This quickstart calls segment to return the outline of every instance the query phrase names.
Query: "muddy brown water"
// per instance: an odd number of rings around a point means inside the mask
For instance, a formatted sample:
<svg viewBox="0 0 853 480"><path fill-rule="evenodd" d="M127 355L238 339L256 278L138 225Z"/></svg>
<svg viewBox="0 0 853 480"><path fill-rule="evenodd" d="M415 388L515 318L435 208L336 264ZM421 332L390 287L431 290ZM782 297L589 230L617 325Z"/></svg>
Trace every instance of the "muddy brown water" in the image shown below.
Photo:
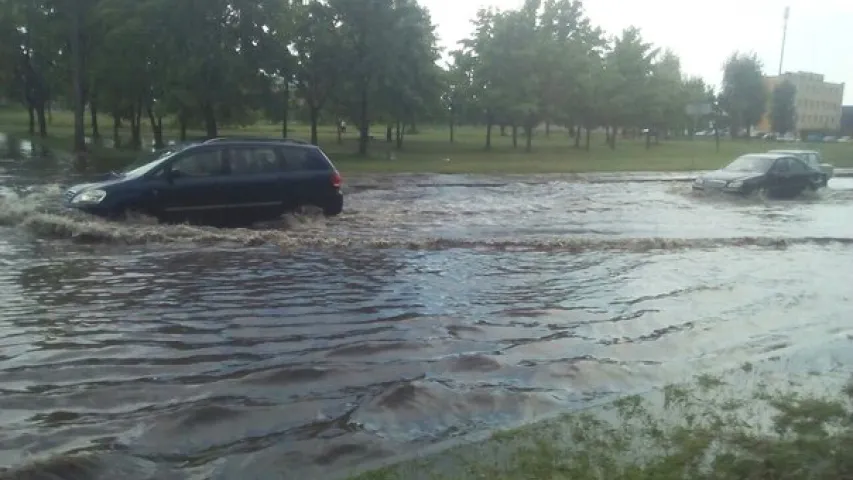
<svg viewBox="0 0 853 480"><path fill-rule="evenodd" d="M682 175L464 176L428 175L348 177L346 214L327 220L309 211L250 229L227 230L154 224L143 218L112 224L57 210L59 194L72 177L61 161L37 155L0 162L0 449L0 464L25 479L59 473L71 478L285 478L344 475L356 466L472 433L523 423L621 394L643 390L699 373L810 350L852 333L850 273L853 269L853 179L833 178L828 189L792 202L694 196Z"/></svg>

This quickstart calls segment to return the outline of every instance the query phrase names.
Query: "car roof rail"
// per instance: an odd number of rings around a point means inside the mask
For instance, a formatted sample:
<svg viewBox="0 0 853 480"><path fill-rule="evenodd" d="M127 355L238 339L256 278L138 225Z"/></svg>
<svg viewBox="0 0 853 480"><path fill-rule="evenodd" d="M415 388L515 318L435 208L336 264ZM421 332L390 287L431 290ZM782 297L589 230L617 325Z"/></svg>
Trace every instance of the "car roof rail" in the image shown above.
<svg viewBox="0 0 853 480"><path fill-rule="evenodd" d="M268 143L291 143L303 145L311 145L310 143L302 140L289 138L275 138L255 137L250 136L246 137L216 137L204 141L203 144L207 144L231 141L261 142Z"/></svg>

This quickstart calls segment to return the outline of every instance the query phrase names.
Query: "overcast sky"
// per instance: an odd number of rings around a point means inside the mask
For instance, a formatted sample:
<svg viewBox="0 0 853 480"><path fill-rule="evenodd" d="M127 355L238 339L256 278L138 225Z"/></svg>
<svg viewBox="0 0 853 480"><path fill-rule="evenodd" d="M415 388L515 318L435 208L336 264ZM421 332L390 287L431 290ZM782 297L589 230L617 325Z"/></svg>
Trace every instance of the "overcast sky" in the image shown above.
<svg viewBox="0 0 853 480"><path fill-rule="evenodd" d="M617 34L630 25L640 28L645 38L659 46L671 48L681 57L683 70L688 74L701 76L709 83L720 85L722 64L734 50L755 51L763 61L766 73L777 74L779 67L784 8L788 4L791 8L783 70L788 71L804 70L824 74L829 82L845 82L845 104L853 104L853 0L585 0L584 4L589 18L609 34ZM430 10L443 46L452 48L459 39L467 37L472 29L470 22L480 7L518 8L524 0L420 0Z"/></svg>

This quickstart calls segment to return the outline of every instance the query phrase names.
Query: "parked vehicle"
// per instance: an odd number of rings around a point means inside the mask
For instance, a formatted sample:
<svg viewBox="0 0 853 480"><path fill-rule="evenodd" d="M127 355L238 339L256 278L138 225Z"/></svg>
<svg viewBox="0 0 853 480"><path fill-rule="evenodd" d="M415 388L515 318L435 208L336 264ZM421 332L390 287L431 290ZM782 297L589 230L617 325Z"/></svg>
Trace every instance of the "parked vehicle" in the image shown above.
<svg viewBox="0 0 853 480"><path fill-rule="evenodd" d="M339 215L343 209L342 178L332 162L319 147L296 140L216 138L203 142L172 146L157 152L122 172L114 173L102 181L73 186L64 193L63 202L65 206L110 219L120 219L132 211L151 216L163 222L185 222L229 226L244 225L277 218L284 213L306 206L318 206L326 216Z"/></svg>
<svg viewBox="0 0 853 480"><path fill-rule="evenodd" d="M834 166L828 163L824 163L820 152L812 150L788 150L779 149L770 151L769 153L775 153L792 155L796 156L802 160L808 165L815 169L824 173L827 181L834 176Z"/></svg>
<svg viewBox="0 0 853 480"><path fill-rule="evenodd" d="M715 191L736 194L764 193L767 197L782 198L793 198L808 190L815 190L826 183L825 174L809 166L798 157L789 154L773 153L755 153L741 156L722 169L701 176L694 180L693 189L701 191Z"/></svg>

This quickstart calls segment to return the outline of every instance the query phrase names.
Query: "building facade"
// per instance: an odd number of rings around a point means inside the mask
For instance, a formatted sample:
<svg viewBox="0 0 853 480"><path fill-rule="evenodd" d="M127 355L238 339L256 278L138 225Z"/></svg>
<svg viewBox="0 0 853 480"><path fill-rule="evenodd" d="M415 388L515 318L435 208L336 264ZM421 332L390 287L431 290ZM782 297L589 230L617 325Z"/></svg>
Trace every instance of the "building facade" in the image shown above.
<svg viewBox="0 0 853 480"><path fill-rule="evenodd" d="M808 72L787 72L780 76L765 77L765 83L768 93L768 110L756 128L764 132L771 132L770 109L772 105L772 93L775 86L785 80L790 81L796 88L795 108L796 114L795 122L796 133L815 131L830 133L838 133L841 129L841 117L845 83L826 83L824 75Z"/></svg>

